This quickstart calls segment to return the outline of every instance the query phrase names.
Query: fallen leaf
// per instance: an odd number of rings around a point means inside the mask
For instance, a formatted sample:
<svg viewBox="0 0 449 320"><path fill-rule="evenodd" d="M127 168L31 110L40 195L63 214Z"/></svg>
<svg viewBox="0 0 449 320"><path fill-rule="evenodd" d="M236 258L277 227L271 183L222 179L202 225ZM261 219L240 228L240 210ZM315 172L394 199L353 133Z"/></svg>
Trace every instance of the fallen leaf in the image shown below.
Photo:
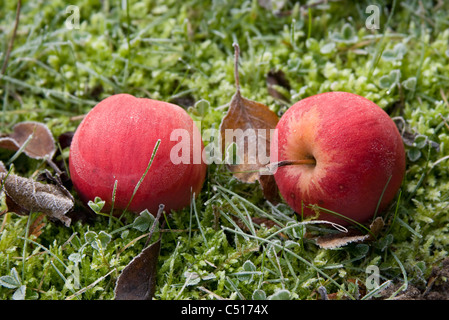
<svg viewBox="0 0 449 320"><path fill-rule="evenodd" d="M354 242L362 242L368 239L370 235L352 235L354 236L346 235L339 235L337 236L323 236L316 239L316 243L321 247L319 248L328 249L336 249Z"/></svg>
<svg viewBox="0 0 449 320"><path fill-rule="evenodd" d="M241 95L240 90L238 74L238 63L239 47L235 43L235 68L236 92L232 98L228 111L220 125L221 143L223 155L226 151L230 144L234 143L237 149L237 163L227 163L228 168L236 178L243 182L252 183L259 181L265 196L268 200L274 203L278 202L280 199L274 177L270 174L260 174L269 163L270 147L271 136L277 124L279 119L276 113L271 110L265 105L245 98Z"/></svg>
<svg viewBox="0 0 449 320"><path fill-rule="evenodd" d="M0 172L0 181L2 185L2 189L5 193L6 197L6 203L9 212L13 212L20 215L27 215L31 212L40 212L45 214L51 219L62 221L66 226L70 226L71 220L65 215L73 208L74 200L70 193L63 187L61 183L54 184L46 183L42 183L29 178L25 178L14 174L8 174L4 172ZM51 176L49 172L46 176ZM53 181L58 181L56 177Z"/></svg>
<svg viewBox="0 0 449 320"><path fill-rule="evenodd" d="M228 112L222 120L220 127L222 142L223 154L231 142L226 140L226 130L243 130L243 139L238 139L237 134L231 136L228 132L228 137L232 137L237 146L239 152L238 155L242 156L238 164L228 164L229 169L233 172L235 177L244 182L252 183L256 181L260 175L259 170L269 163L261 164L257 158L259 149L254 146L258 146L258 141L266 144L267 155L268 157L270 137L269 129L274 129L277 123L278 119L277 115L267 107L265 105L243 98L238 90L232 99ZM256 152L252 155L248 150L251 148L257 148ZM264 135L262 130L266 130ZM227 131L231 133L237 131ZM251 130L254 130L254 135Z"/></svg>
<svg viewBox="0 0 449 320"><path fill-rule="evenodd" d="M115 300L150 300L153 298L156 287L156 280L157 266L161 244L161 233L157 241L148 246L125 267L117 280L115 291ZM155 227L163 212L164 206L160 205L158 212L151 229L147 242L151 239Z"/></svg>
<svg viewBox="0 0 449 320"><path fill-rule="evenodd" d="M141 252L138 256L134 258L131 262L122 272L117 281L117 285L115 291L115 300L151 300L154 295L156 284L156 268L160 250L161 241L160 239L152 244Z"/></svg>
<svg viewBox="0 0 449 320"><path fill-rule="evenodd" d="M0 147L11 150L16 151L22 148L24 153L29 157L35 159L51 159L56 151L55 142L51 132L43 123L29 121L27 122L22 122L15 125L12 133L6 136L0 137Z"/></svg>
<svg viewBox="0 0 449 320"><path fill-rule="evenodd" d="M384 226L384 220L380 217L375 218L370 226L370 232L366 234L360 234L360 232L356 230L350 230L346 233L332 234L333 235L322 236L315 238L316 242L320 248L329 249L334 249L342 247L347 245L351 243L360 243L373 240L380 232Z"/></svg>

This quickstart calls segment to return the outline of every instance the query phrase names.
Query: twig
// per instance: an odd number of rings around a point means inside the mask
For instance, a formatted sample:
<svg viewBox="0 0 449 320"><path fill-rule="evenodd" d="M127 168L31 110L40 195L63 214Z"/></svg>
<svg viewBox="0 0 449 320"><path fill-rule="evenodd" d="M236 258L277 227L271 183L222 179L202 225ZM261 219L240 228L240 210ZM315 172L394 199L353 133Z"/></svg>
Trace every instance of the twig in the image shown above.
<svg viewBox="0 0 449 320"><path fill-rule="evenodd" d="M159 207L156 218L155 219L153 223L150 232L149 230L149 235L146 241L145 246L146 247L148 246L149 242L151 239L155 229L156 225L160 219L160 218L162 215L163 211L165 207L165 205L164 204L160 204Z"/></svg>
<svg viewBox="0 0 449 320"><path fill-rule="evenodd" d="M239 76L238 68L239 58L239 47L238 43L234 43L233 46L234 46L235 54L234 68L235 68L234 72L235 80L236 91L240 91Z"/></svg>
<svg viewBox="0 0 449 320"><path fill-rule="evenodd" d="M5 73L10 54L12 50L13 45L16 35L19 22L21 7L21 0L18 0L16 12L15 22L13 32L8 46L0 73L1 74L3 75Z"/></svg>

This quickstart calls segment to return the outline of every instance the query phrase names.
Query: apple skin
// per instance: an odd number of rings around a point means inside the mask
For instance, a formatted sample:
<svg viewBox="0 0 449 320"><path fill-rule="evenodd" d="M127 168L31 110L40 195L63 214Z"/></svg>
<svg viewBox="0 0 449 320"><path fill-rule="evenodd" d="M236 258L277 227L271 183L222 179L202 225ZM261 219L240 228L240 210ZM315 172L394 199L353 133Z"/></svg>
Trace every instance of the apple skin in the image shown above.
<svg viewBox="0 0 449 320"><path fill-rule="evenodd" d="M200 134L192 119L185 110L177 105L145 98L137 98L128 94L116 94L105 99L96 105L86 116L80 124L75 133L70 147L69 166L72 183L81 200L86 203L98 196L106 202L106 209L111 208L114 185L117 180L114 208L122 211L127 207L136 186L147 168L157 141L161 140L158 150L150 168L128 208L129 211L138 213L147 208L155 216L160 204L165 204L165 211L178 210L190 204L191 200L191 192L198 196L204 182L207 165L201 160L198 164L193 164L193 143L190 144L190 163L174 164L170 158L170 151L179 141L170 141L171 132L175 129L184 129L188 131L192 140L194 134ZM201 151L205 148L200 135Z"/></svg>
<svg viewBox="0 0 449 320"><path fill-rule="evenodd" d="M296 160L314 158L317 164L303 164L278 167L274 175L276 183L283 198L295 212L306 217L316 215L316 212L306 206L315 205L336 212L360 223L366 222L374 216L380 198L379 213L391 203L402 183L405 173L405 151L401 136L394 122L378 105L363 97L348 92L328 92L309 97L294 104L284 113L277 125L278 142L271 145L271 161ZM351 223L330 213L320 210L319 219L340 224L345 226Z"/></svg>

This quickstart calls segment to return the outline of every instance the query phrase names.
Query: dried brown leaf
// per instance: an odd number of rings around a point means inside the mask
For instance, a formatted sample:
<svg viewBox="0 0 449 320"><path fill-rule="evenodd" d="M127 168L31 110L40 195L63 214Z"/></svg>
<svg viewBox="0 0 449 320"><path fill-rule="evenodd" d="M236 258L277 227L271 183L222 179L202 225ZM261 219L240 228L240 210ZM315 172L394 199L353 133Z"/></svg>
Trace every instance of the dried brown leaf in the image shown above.
<svg viewBox="0 0 449 320"><path fill-rule="evenodd" d="M117 281L117 284L115 290L115 300L151 300L154 295L156 284L157 263L158 261L161 243L161 238L159 240L147 247L124 268Z"/></svg>
<svg viewBox="0 0 449 320"><path fill-rule="evenodd" d="M156 281L157 267L161 244L161 233L159 239L155 242L146 248L125 267L117 280L115 291L115 300L150 300L153 298L156 287ZM160 205L157 215L150 232L147 243L151 238L157 222L160 218L164 209L164 205Z"/></svg>
<svg viewBox="0 0 449 320"><path fill-rule="evenodd" d="M55 142L51 132L43 123L28 121L16 124L13 128L13 132L6 136L0 137L0 148L16 151L23 147L23 152L29 157L35 159L51 159L56 151Z"/></svg>
<svg viewBox="0 0 449 320"><path fill-rule="evenodd" d="M275 203L280 200L278 193L277 187L272 176L261 178L261 170L264 170L269 163L271 135L279 120L277 114L264 104L247 99L241 95L238 76L238 56L239 52L238 45L235 44L235 66L236 92L232 98L228 111L220 124L221 144L223 154L226 154L227 147L234 142L237 148L238 162L235 164L227 164L228 168L238 180L248 183L252 183L259 181L265 196L268 200Z"/></svg>
<svg viewBox="0 0 449 320"><path fill-rule="evenodd" d="M370 235L351 235L353 236L347 235L334 235L332 236L326 236L320 237L316 239L316 243L321 247L319 248L330 249L334 249L342 247L354 242L358 242L356 243L362 242L368 239Z"/></svg>
<svg viewBox="0 0 449 320"><path fill-rule="evenodd" d="M351 230L346 233L333 234L331 235L318 237L315 239L317 244L322 248L327 249L334 249L342 247L347 245L351 243L361 243L373 240L380 232L384 226L384 220L380 217L375 218L370 226L370 232L367 234L362 234L355 230Z"/></svg>
<svg viewBox="0 0 449 320"><path fill-rule="evenodd" d="M261 163L259 157L259 152L263 152L268 157L270 148L270 129L274 129L278 121L278 116L266 106L260 103L243 98L238 89L231 101L229 109L226 115L222 120L220 128L223 152L224 154L228 145L233 142L236 144L240 156L242 156L238 164L229 164L228 168L233 172L235 177L244 182L253 183L258 179L260 169L265 167L269 163ZM242 130L243 133L239 139L236 130ZM249 150L256 150L252 155Z"/></svg>
<svg viewBox="0 0 449 320"><path fill-rule="evenodd" d="M49 218L58 220L69 226L72 220L65 215L73 208L74 200L70 193L60 184L45 184L31 179L12 174L0 173L0 181L3 186L3 190L6 195L6 203L8 207L8 211L21 215L26 215L32 212L40 212L46 214Z"/></svg>

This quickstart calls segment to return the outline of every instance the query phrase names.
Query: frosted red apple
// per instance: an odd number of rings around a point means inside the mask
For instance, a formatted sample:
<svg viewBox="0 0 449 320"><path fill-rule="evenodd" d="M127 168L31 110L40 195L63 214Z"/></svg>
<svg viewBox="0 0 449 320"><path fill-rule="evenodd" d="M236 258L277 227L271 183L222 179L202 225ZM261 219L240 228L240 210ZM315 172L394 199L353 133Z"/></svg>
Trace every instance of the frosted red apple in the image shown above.
<svg viewBox="0 0 449 320"><path fill-rule="evenodd" d="M275 180L284 199L298 214L303 213L306 217L316 213L308 207L314 205L330 210L362 223L372 218L380 200L379 213L391 203L401 185L405 172L405 153L402 139L394 122L379 106L363 97L345 92L330 92L309 97L298 102L289 108L281 118L277 126L278 136L277 144L272 143L271 148L273 155L277 152L277 162L293 161L292 165L280 166L275 173ZM319 218L347 226L348 221L324 211L320 211ZM293 164L299 160L306 160L304 164Z"/></svg>
<svg viewBox="0 0 449 320"><path fill-rule="evenodd" d="M203 146L199 131L186 111L180 107L169 103L143 98L137 98L127 94L117 94L103 100L90 111L75 132L70 149L69 168L74 187L81 199L86 202L93 199L97 196L106 201L107 207L111 206L115 181L117 180L114 208L123 210L127 207L136 186L147 168L157 141L161 140L158 150L150 168L127 210L139 213L145 208L155 215L160 204L164 204L167 212L180 209L190 204L192 193L198 195L204 182L206 171L206 164L202 161L195 163L193 159L194 147L193 136L199 137L201 153ZM178 142L171 139L172 132L177 129L184 130L190 138L190 162L175 164L170 157L171 151Z"/></svg>

